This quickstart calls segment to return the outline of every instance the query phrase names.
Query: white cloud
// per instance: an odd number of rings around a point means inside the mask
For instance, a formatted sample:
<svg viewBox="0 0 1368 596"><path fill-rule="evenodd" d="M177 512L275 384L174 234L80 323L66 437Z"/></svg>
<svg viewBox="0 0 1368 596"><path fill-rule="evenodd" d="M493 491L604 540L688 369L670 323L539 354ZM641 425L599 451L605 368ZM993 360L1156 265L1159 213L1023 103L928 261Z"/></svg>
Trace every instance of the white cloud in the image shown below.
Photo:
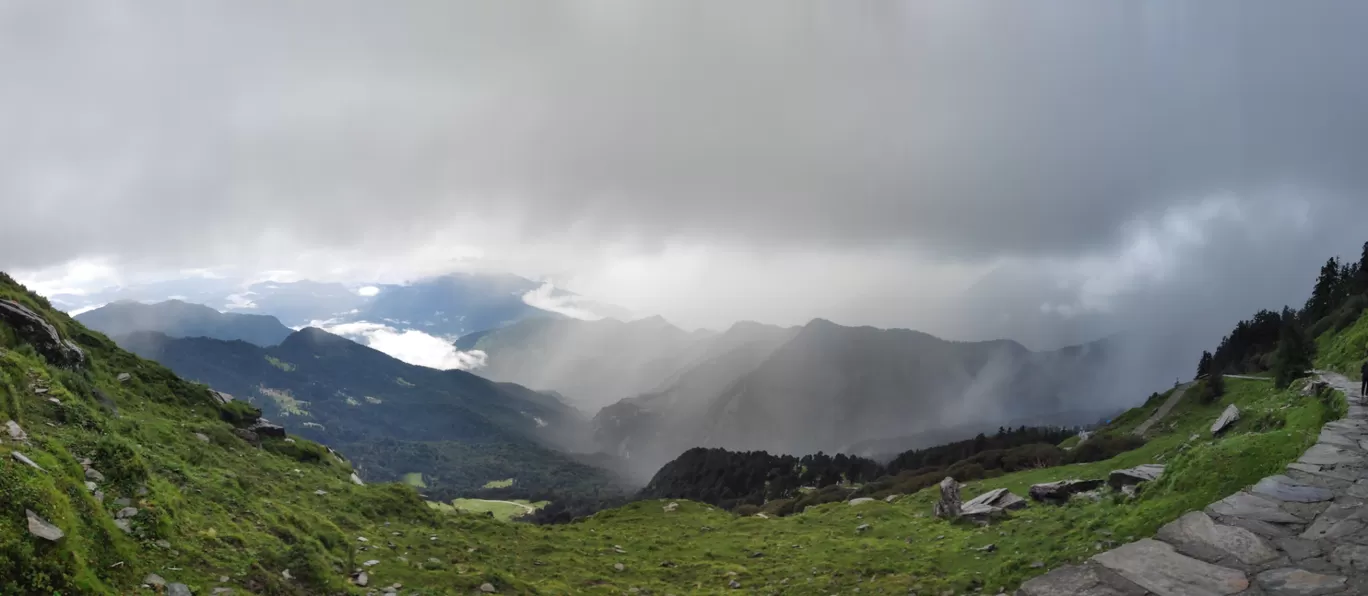
<svg viewBox="0 0 1368 596"><path fill-rule="evenodd" d="M357 294L364 297L372 297L377 295L380 291L379 287L373 286L365 286L356 290Z"/></svg>
<svg viewBox="0 0 1368 596"><path fill-rule="evenodd" d="M231 294L226 297L227 301L225 306L225 310L241 310L257 308L257 305L253 302L249 296L256 294L249 291L247 292Z"/></svg>
<svg viewBox="0 0 1368 596"><path fill-rule="evenodd" d="M522 295L522 301L531 306L544 310L583 320L598 320L604 317L593 312L587 300L579 296L573 295L554 295L555 289L554 285L548 282L533 290L529 291Z"/></svg>
<svg viewBox="0 0 1368 596"><path fill-rule="evenodd" d="M399 330L384 324L364 321L337 324L332 320L313 322L309 325L353 340L385 353L397 359L411 364L444 370L456 369L470 370L482 367L486 361L486 353L476 350L465 352L456 349L450 341L416 330Z"/></svg>
<svg viewBox="0 0 1368 596"><path fill-rule="evenodd" d="M94 310L104 306L106 304L96 304L94 305L89 305L77 308L72 310L67 313L69 316L74 317L86 312Z"/></svg>

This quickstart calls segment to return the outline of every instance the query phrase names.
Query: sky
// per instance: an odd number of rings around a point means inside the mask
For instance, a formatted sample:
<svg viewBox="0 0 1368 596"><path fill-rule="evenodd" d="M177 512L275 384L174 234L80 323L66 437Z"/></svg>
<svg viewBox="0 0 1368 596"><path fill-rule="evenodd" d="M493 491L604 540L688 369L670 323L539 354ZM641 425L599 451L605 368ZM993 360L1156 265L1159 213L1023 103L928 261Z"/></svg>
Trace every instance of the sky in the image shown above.
<svg viewBox="0 0 1368 596"><path fill-rule="evenodd" d="M1129 329L1180 340L1184 350L1211 344L1241 316L1305 299L1320 263L1331 255L1355 255L1368 234L1368 4L1348 2L927 2L677 1L459 2L246 1L185 3L111 0L94 5L0 2L0 266L41 291L87 291L111 284L228 271L253 279L279 272L311 279L385 284L453 270L509 271L689 327L723 327L739 319L798 325L817 316L847 324L916 328L959 340L1009 336L1036 348L1063 345Z"/></svg>

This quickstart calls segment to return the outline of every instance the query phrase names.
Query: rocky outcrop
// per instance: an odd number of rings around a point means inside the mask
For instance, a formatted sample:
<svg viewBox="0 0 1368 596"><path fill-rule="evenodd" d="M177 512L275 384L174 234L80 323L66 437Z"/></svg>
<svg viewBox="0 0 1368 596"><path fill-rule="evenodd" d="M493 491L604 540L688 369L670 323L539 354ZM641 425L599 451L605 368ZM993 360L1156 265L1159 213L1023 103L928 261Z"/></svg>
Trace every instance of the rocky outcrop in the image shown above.
<svg viewBox="0 0 1368 596"><path fill-rule="evenodd" d="M1119 490L1124 486L1132 486L1157 479L1163 473L1165 466L1157 464L1145 464L1131 468L1111 471L1108 480L1108 485L1115 489Z"/></svg>
<svg viewBox="0 0 1368 596"><path fill-rule="evenodd" d="M1104 481L1099 479L1082 480L1076 479L1069 479L1054 482L1038 484L1031 486L1028 492L1029 496L1035 500L1060 504L1068 501L1071 496L1096 489L1103 485Z"/></svg>
<svg viewBox="0 0 1368 596"><path fill-rule="evenodd" d="M937 517L948 519L952 519L958 517L961 512L961 502L959 494L959 484L951 477L947 477L939 483L940 497L938 502L934 505L933 512Z"/></svg>
<svg viewBox="0 0 1368 596"><path fill-rule="evenodd" d="M1240 410L1233 404L1227 405L1227 407L1213 424L1210 429L1211 434L1214 436L1220 433L1226 429L1240 418Z"/></svg>
<svg viewBox="0 0 1368 596"><path fill-rule="evenodd" d="M977 521L983 521L1003 515L1005 511L1025 508L1028 504L1026 499L1012 493L1005 488L1000 488L986 492L963 504L959 516Z"/></svg>
<svg viewBox="0 0 1368 596"><path fill-rule="evenodd" d="M1368 412L1355 385L1339 374L1321 373L1323 379L1350 399L1347 418L1324 424L1319 441L1283 473L1266 477L1247 490L1239 491L1161 527L1153 539L1143 539L1096 555L1084 563L1062 567L1021 584L1017 596L1143 596L1147 595L1256 596L1299 596L1368 594L1368 481ZM1228 409L1212 432L1218 432L1236 419Z"/></svg>
<svg viewBox="0 0 1368 596"><path fill-rule="evenodd" d="M84 352L72 341L62 339L56 328L39 315L18 302L0 299L0 319L13 327L21 338L30 344L51 363L61 366L74 368L83 364L85 360Z"/></svg>

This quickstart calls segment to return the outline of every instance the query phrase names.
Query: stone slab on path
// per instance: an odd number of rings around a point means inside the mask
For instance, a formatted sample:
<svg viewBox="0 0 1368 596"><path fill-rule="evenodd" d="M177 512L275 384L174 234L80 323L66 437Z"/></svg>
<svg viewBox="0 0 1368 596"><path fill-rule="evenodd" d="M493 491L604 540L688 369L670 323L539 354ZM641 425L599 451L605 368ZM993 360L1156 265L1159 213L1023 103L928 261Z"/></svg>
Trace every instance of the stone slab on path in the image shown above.
<svg viewBox="0 0 1368 596"><path fill-rule="evenodd" d="M1211 564L1178 553L1173 546L1153 539L1143 539L1094 556L1092 560L1141 587L1159 596L1227 596L1237 594L1247 589L1251 583L1244 572Z"/></svg>
<svg viewBox="0 0 1368 596"><path fill-rule="evenodd" d="M1252 493L1283 501L1307 503L1312 503L1332 500L1336 496L1331 489L1302 484L1285 475L1276 475L1263 478L1250 489Z"/></svg>
<svg viewBox="0 0 1368 596"><path fill-rule="evenodd" d="M1160 528L1155 536L1161 540L1176 547L1184 554L1212 563L1217 563L1228 558L1233 558L1246 565L1256 565L1274 560L1279 556L1277 549L1255 533L1247 529L1215 523L1208 515L1200 511L1193 511Z"/></svg>
<svg viewBox="0 0 1368 596"><path fill-rule="evenodd" d="M1060 567L1046 574L1025 582L1016 593L1019 596L1144 596L1147 592L1141 588L1105 569L1091 564Z"/></svg>

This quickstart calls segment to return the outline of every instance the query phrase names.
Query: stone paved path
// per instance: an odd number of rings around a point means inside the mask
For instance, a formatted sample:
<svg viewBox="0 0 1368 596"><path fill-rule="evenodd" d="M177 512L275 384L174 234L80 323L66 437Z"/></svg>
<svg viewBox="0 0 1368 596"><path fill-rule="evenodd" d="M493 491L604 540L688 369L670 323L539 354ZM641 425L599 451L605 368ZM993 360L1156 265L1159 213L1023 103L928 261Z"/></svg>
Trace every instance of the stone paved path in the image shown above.
<svg viewBox="0 0 1368 596"><path fill-rule="evenodd" d="M1170 396L1151 417L1146 420L1133 431L1133 435L1142 436L1155 424L1164 418L1176 405L1183 397L1186 392L1194 383L1188 382L1175 388L1173 392Z"/></svg>
<svg viewBox="0 0 1368 596"><path fill-rule="evenodd" d="M1277 596L1368 595L1368 467L1368 410L1356 383L1337 373L1318 372L1319 377L1347 396L1350 408L1345 418L1325 424L1316 443L1281 474L1271 476L1200 511L1191 512L1161 528L1155 537L1133 542L1095 556L1081 564L1062 567L1022 584L1016 596Z"/></svg>

